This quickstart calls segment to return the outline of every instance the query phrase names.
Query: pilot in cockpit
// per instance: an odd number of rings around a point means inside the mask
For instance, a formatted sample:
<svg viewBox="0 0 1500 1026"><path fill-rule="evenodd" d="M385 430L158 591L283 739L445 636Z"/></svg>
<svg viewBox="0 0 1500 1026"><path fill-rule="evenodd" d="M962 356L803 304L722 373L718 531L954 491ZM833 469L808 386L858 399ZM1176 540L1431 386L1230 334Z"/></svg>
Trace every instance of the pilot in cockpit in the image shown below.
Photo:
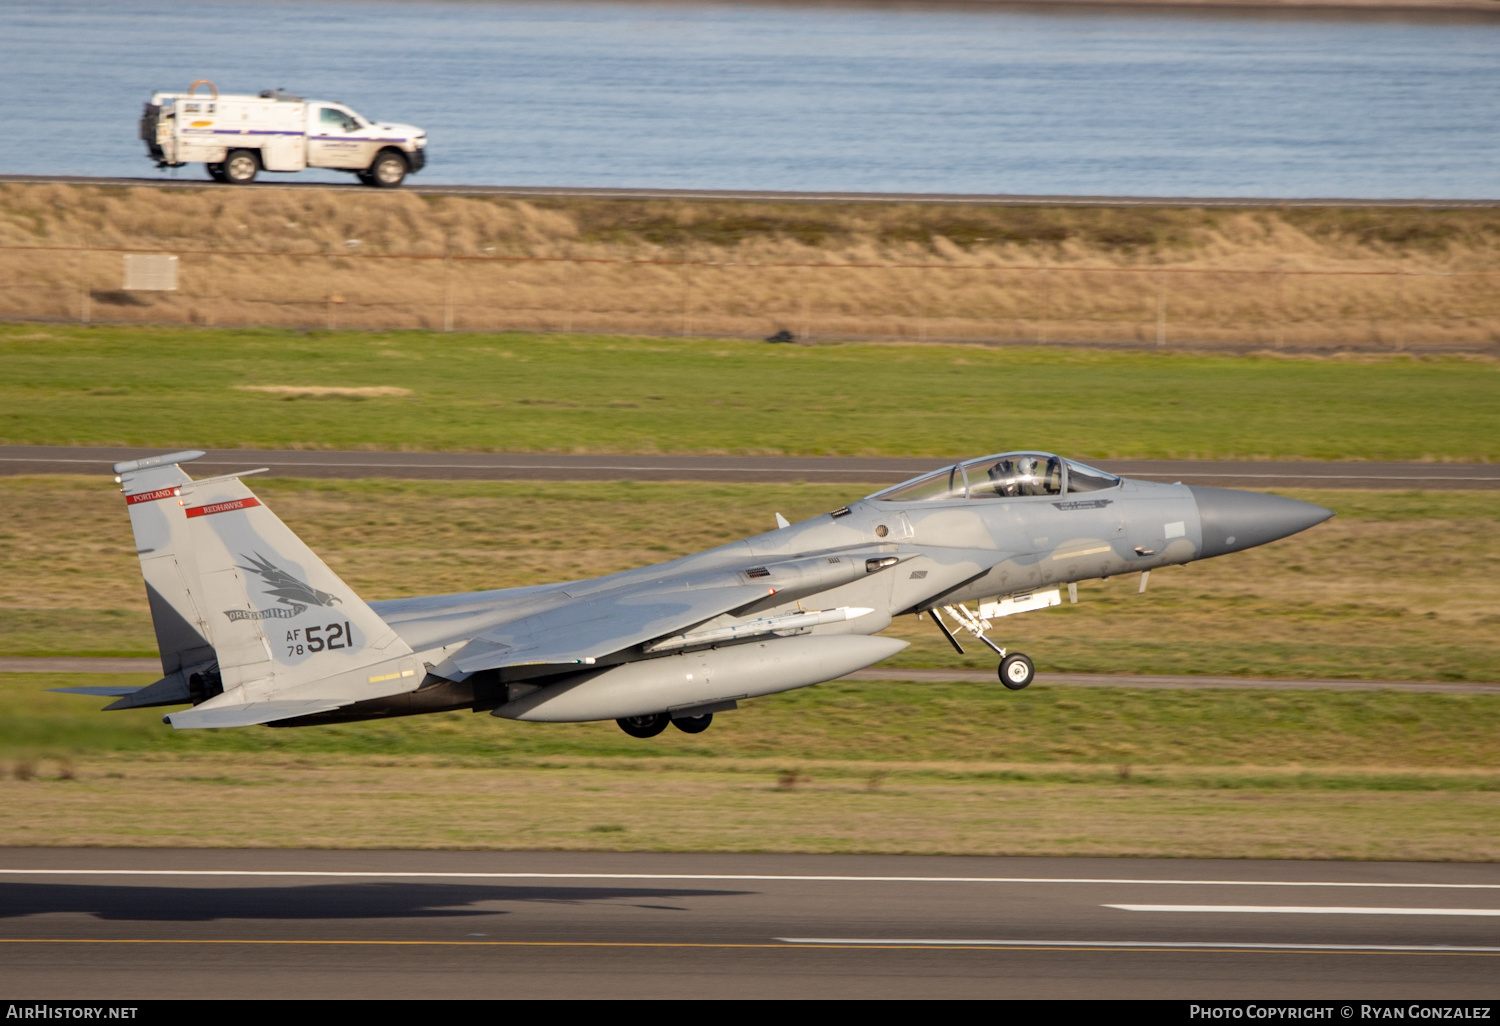
<svg viewBox="0 0 1500 1026"><path fill-rule="evenodd" d="M1061 472L1060 461L1055 457L1047 458L1045 467L1040 456L1022 455L1012 458L999 460L988 469L987 475L994 494L1002 497L1057 495L1061 486Z"/></svg>
<svg viewBox="0 0 1500 1026"><path fill-rule="evenodd" d="M1059 493L1060 489L1060 461L1055 457L1048 459L1044 469L1041 458L1034 456L1022 456L1017 459L1017 480L1020 487L1020 495L1037 496Z"/></svg>

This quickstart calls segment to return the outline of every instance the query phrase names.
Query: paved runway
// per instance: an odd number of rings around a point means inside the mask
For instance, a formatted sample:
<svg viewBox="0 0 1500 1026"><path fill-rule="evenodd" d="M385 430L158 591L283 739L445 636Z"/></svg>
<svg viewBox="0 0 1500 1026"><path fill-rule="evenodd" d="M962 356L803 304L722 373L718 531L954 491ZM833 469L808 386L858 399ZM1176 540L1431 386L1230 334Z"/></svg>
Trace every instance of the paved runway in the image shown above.
<svg viewBox="0 0 1500 1026"><path fill-rule="evenodd" d="M714 190L422 184L413 180L403 185L404 190L423 195L455 195L526 198L567 198L738 201L911 203L949 205L1111 207L1253 208L1322 207L1458 209L1500 207L1500 199L1476 199L1458 200L1329 198L1169 197L837 192L794 192L743 190ZM133 187L223 189L223 185L211 181L198 168L179 178L119 176L114 177L0 174L0 184L58 184ZM239 189L364 189L358 183L263 181Z"/></svg>
<svg viewBox="0 0 1500 1026"><path fill-rule="evenodd" d="M1390 690L1464 694L1500 694L1500 683L1437 681L1382 681L1310 679L1281 679L1172 675L1085 674L1038 672L1034 686L1118 687L1149 689L1227 689L1364 691ZM104 657L0 657L0 673L160 674L158 658ZM997 683L994 672L962 669L883 669L858 670L839 679L858 681L952 682L981 684Z"/></svg>
<svg viewBox="0 0 1500 1026"><path fill-rule="evenodd" d="M214 450L191 465L196 476L267 466L278 475L313 478L364 478L516 480L599 480L765 482L799 481L871 485L893 484L950 462L941 457L733 457L686 455L525 454L338 451ZM1500 489L1500 464L1105 460L1093 464L1112 472L1145 479L1242 488L1467 489ZM160 448L0 446L0 474L75 473L111 475L111 463L165 452Z"/></svg>
<svg viewBox="0 0 1500 1026"><path fill-rule="evenodd" d="M0 856L0 991L32 998L297 997L817 997L1496 998L1500 990L1500 865L1172 860L481 852L10 850Z"/></svg>

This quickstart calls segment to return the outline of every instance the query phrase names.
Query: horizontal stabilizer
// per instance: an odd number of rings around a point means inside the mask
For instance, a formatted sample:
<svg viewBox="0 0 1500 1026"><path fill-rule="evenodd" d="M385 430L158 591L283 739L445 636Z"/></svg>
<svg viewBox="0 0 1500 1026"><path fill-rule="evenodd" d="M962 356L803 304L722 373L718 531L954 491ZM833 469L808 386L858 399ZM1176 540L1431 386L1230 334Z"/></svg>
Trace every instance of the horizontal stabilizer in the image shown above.
<svg viewBox="0 0 1500 1026"><path fill-rule="evenodd" d="M347 701L324 699L295 701L290 700L263 702L223 707L185 710L164 716L163 721L178 729L219 728L250 726L330 711L350 703Z"/></svg>
<svg viewBox="0 0 1500 1026"><path fill-rule="evenodd" d="M142 686L133 685L131 686L90 686L47 689L51 692L98 697L121 697L133 694L143 689Z"/></svg>
<svg viewBox="0 0 1500 1026"><path fill-rule="evenodd" d="M105 708L106 711L180 704L188 704L194 700L192 689L187 678L180 671L171 674L145 688L133 691Z"/></svg>

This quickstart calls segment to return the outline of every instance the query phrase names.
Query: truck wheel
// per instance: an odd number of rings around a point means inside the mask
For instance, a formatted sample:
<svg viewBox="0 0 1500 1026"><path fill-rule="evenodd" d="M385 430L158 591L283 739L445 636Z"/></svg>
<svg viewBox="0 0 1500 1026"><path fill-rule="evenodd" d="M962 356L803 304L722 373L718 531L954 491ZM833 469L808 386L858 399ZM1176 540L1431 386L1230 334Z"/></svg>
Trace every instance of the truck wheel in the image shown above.
<svg viewBox="0 0 1500 1026"><path fill-rule="evenodd" d="M260 168L260 162L257 154L249 149L230 150L222 166L225 181L231 184L248 184L253 182Z"/></svg>
<svg viewBox="0 0 1500 1026"><path fill-rule="evenodd" d="M395 150L383 150L375 159L368 171L368 184L383 188L394 188L400 185L408 172L408 165L404 155Z"/></svg>
<svg viewBox="0 0 1500 1026"><path fill-rule="evenodd" d="M227 181L222 163L207 163L205 166L209 177L214 181L223 183Z"/></svg>

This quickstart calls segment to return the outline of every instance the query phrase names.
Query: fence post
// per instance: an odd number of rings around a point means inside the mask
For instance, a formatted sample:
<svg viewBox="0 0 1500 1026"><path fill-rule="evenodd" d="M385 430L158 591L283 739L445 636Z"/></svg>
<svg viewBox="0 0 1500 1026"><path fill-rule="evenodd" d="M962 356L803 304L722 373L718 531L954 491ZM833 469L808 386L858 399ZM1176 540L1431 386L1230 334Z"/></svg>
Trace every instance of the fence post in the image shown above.
<svg viewBox="0 0 1500 1026"><path fill-rule="evenodd" d="M337 318L336 311L338 305L344 303L344 297L334 291L336 283L336 258L330 254L328 263L329 271L329 284L327 298L327 330L335 330L337 326Z"/></svg>
<svg viewBox="0 0 1500 1026"><path fill-rule="evenodd" d="M1396 352L1402 351L1404 344L1403 330L1405 303L1404 295L1405 291L1404 284L1405 273L1404 268L1398 270L1396 275L1397 293L1395 309L1396 309L1396 336L1394 346Z"/></svg>
<svg viewBox="0 0 1500 1026"><path fill-rule="evenodd" d="M803 341L811 341L810 318L810 275L803 275L802 297L801 337Z"/></svg>
<svg viewBox="0 0 1500 1026"><path fill-rule="evenodd" d="M213 254L209 253L204 258L205 297L206 301L204 319L205 326L213 326L215 322L215 309L216 285L213 273Z"/></svg>
<svg viewBox="0 0 1500 1026"><path fill-rule="evenodd" d="M89 250L86 246L80 253L80 266L79 270L80 292L80 323L87 325L90 321L90 309L89 260Z"/></svg>
<svg viewBox="0 0 1500 1026"><path fill-rule="evenodd" d="M1283 348L1285 343L1284 334L1284 326L1285 318L1283 289L1285 273L1278 271L1275 277L1275 347L1279 350Z"/></svg>
<svg viewBox="0 0 1500 1026"><path fill-rule="evenodd" d="M443 332L451 332L453 328L453 310L452 257L451 253L446 253L444 261L444 292L445 296L444 303Z"/></svg>
<svg viewBox="0 0 1500 1026"><path fill-rule="evenodd" d="M1157 281L1156 312L1156 346L1165 346L1166 339L1165 283L1164 278L1159 276Z"/></svg>
<svg viewBox="0 0 1500 1026"><path fill-rule="evenodd" d="M1046 304L1047 296L1046 287L1047 283L1045 267L1039 266L1037 270L1039 275L1038 296L1037 337L1037 342L1042 344L1045 340L1045 323L1047 308Z"/></svg>

